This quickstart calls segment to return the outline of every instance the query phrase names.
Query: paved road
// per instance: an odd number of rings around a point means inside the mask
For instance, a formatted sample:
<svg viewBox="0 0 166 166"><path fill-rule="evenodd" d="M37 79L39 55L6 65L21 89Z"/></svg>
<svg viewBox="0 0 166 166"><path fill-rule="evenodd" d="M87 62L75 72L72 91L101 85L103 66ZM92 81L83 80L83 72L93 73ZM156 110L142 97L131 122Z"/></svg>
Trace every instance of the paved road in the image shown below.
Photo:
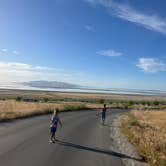
<svg viewBox="0 0 166 166"><path fill-rule="evenodd" d="M42 116L20 120L8 123L0 123L0 166L55 166L53 165L65 166L123 166L121 159L126 157L121 154L111 150L111 139L109 138L110 132L108 121L105 126L101 125L95 111L80 111L78 112L72 112L64 113L60 114L63 124L63 128L58 130L57 135L59 141L53 144L48 142L49 130L48 131L49 121L50 115ZM110 111L112 115L120 111Z"/></svg>

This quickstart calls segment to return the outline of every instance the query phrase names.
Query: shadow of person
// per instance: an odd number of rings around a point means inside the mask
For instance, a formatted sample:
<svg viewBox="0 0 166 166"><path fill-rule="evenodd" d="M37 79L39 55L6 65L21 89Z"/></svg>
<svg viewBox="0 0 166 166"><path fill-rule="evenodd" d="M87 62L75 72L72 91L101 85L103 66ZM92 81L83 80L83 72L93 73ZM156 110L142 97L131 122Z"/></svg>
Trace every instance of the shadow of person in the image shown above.
<svg viewBox="0 0 166 166"><path fill-rule="evenodd" d="M76 144L69 142L62 141L60 140L56 140L55 144L56 143L63 146L74 148L82 150L85 150L93 152L98 153L109 155L121 158L131 159L142 162L143 160L139 158L132 157L125 154L119 153L111 150L107 150L95 147L81 146L83 145Z"/></svg>

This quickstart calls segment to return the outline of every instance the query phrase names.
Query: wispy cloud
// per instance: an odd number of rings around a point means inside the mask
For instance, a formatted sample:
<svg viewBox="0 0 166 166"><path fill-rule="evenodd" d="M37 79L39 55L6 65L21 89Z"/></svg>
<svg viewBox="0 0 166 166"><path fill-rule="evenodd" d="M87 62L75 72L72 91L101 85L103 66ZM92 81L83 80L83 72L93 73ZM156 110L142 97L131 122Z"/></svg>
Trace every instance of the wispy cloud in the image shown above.
<svg viewBox="0 0 166 166"><path fill-rule="evenodd" d="M81 84L84 80L82 78L86 77L82 75L84 75L85 74L78 72L68 71L61 69L54 68L46 66L31 65L31 64L16 62L4 62L0 61L0 83L6 82L10 83L11 82L21 82L37 80L60 81L75 83L76 82Z"/></svg>
<svg viewBox="0 0 166 166"><path fill-rule="evenodd" d="M3 49L2 47L1 52L5 52L4 53L8 51L8 49L4 48Z"/></svg>
<svg viewBox="0 0 166 166"><path fill-rule="evenodd" d="M107 50L102 50L96 53L100 54L99 55L111 57L117 57L123 55L123 53L121 52L116 51L112 49L105 49Z"/></svg>
<svg viewBox="0 0 166 166"><path fill-rule="evenodd" d="M20 52L16 50L10 51L10 50L6 48L4 48L0 49L1 56L2 55L20 55Z"/></svg>
<svg viewBox="0 0 166 166"><path fill-rule="evenodd" d="M87 31L94 32L95 30L93 26L89 25L85 25L84 27Z"/></svg>
<svg viewBox="0 0 166 166"><path fill-rule="evenodd" d="M166 18L163 18L158 15L154 13L148 14L141 11L139 11L129 5L115 2L114 0L84 0L87 2L93 5L100 5L107 9L113 15L117 17L130 22L135 23L139 25L144 27L144 28L158 32L165 34L166 34Z"/></svg>
<svg viewBox="0 0 166 166"><path fill-rule="evenodd" d="M144 71L147 72L151 73L155 73L161 71L166 71L166 63L158 60L159 59L149 58L140 58L138 61L137 67L138 67Z"/></svg>
<svg viewBox="0 0 166 166"><path fill-rule="evenodd" d="M16 55L17 55L21 54L16 50L13 50L12 53Z"/></svg>
<svg viewBox="0 0 166 166"><path fill-rule="evenodd" d="M35 66L28 64L24 63L12 62L0 62L0 69L3 70L1 69L16 70L50 70L53 69L48 67L42 66Z"/></svg>

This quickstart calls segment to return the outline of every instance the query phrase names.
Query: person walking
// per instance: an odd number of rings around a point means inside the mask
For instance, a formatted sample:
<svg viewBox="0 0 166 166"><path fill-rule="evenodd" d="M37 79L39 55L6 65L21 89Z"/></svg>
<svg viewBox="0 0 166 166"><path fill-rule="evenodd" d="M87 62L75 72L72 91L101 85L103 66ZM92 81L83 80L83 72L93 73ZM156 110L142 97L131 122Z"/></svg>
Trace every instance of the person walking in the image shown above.
<svg viewBox="0 0 166 166"><path fill-rule="evenodd" d="M102 124L106 123L105 122L106 116L107 107L106 109L106 104L104 104L104 108L103 108L101 113L102 117L101 115L102 120Z"/></svg>
<svg viewBox="0 0 166 166"><path fill-rule="evenodd" d="M50 142L54 143L56 139L55 136L55 134L57 130L58 125L59 123L62 128L62 123L59 117L59 111L57 108L56 111L55 109L51 118L50 125L50 138L49 142Z"/></svg>

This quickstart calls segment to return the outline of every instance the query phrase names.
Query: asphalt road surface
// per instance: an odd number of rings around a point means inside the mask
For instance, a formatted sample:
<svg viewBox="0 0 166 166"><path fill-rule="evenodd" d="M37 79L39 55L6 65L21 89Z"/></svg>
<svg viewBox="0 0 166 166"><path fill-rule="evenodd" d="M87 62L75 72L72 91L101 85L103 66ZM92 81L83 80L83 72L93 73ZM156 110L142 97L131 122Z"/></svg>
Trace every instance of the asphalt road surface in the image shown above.
<svg viewBox="0 0 166 166"><path fill-rule="evenodd" d="M126 157L128 157L124 155L116 152L111 149L112 142L109 136L110 134L110 125L107 121L105 126L100 123L99 117L96 116L97 111L79 111L77 112L73 112L61 113L60 115L63 125L61 129L59 125L57 133L57 139L59 140L54 143L49 143L49 125L50 115L41 116L37 117L14 121L9 123L0 123L0 166L56 166L54 165L63 166L124 166L121 159ZM114 114L121 112L119 111L109 111L110 116Z"/></svg>

